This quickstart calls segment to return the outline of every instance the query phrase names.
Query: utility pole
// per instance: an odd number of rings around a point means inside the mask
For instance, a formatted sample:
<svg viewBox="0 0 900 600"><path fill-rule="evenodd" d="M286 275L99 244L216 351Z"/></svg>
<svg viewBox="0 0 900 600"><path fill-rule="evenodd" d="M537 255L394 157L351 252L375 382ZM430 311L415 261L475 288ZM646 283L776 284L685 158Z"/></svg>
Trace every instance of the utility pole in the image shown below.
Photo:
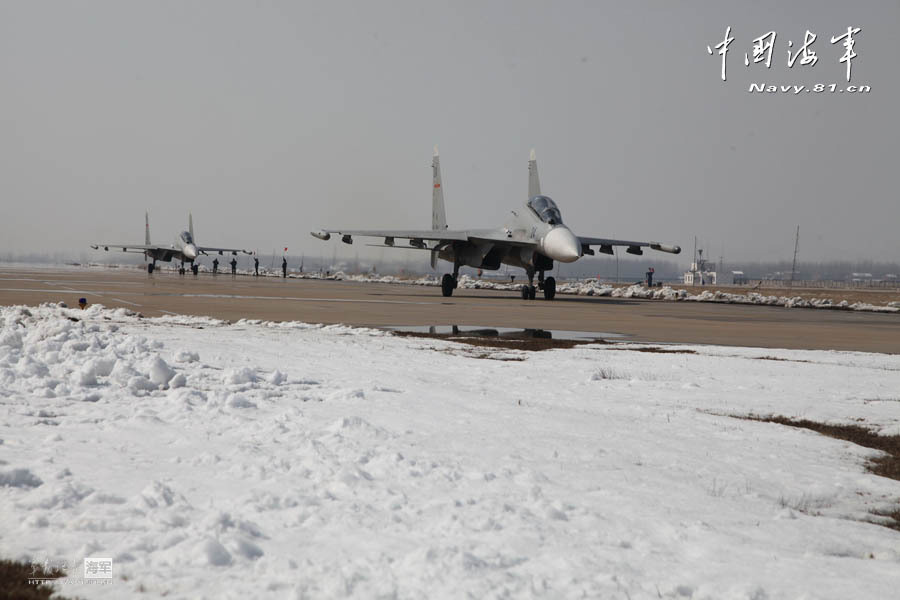
<svg viewBox="0 0 900 600"><path fill-rule="evenodd" d="M798 224L796 231L795 244L791 273L790 280L790 287L792 288L795 277L796 271L797 259L799 247L799 230L800 228Z"/></svg>
<svg viewBox="0 0 900 600"><path fill-rule="evenodd" d="M618 285L619 281L619 261L617 252L615 252L616 248L614 245L614 250L616 258L616 282Z"/></svg>

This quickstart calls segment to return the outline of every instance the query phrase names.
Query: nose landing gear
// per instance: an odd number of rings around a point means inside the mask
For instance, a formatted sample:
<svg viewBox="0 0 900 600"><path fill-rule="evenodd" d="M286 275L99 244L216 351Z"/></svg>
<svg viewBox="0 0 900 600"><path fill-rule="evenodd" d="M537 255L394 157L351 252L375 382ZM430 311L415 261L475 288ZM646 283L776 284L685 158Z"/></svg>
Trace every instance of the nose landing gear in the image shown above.
<svg viewBox="0 0 900 600"><path fill-rule="evenodd" d="M542 290L545 300L554 300L556 292L556 280L552 277L544 278L544 271L538 272L538 283L537 288L533 285L534 275L534 271L527 271L528 281L528 285L524 285L521 290L521 295L523 300L534 300L536 297L536 289Z"/></svg>

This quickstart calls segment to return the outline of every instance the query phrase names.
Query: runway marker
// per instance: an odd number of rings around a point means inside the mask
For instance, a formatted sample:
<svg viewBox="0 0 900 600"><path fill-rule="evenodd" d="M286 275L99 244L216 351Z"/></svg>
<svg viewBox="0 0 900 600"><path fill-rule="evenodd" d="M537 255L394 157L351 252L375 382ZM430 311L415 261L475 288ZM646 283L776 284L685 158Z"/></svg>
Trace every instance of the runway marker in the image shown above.
<svg viewBox="0 0 900 600"><path fill-rule="evenodd" d="M159 309L157 309L158 311L166 314L173 315L177 316L179 314L177 313L165 310Z"/></svg>

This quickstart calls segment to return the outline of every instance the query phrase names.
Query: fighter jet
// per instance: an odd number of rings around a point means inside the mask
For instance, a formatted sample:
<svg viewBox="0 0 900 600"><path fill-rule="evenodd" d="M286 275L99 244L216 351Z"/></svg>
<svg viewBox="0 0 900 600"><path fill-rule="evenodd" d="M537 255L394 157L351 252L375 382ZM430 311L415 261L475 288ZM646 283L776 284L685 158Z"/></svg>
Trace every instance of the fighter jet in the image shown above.
<svg viewBox="0 0 900 600"><path fill-rule="evenodd" d="M585 255L595 255L591 246L597 246L600 253L613 255L613 246L626 247L627 254L642 255L644 247L674 254L680 253L681 247L659 243L579 236L564 224L559 208L551 198L541 193L536 158L533 149L528 163L529 181L528 199L521 210L514 211L505 226L497 229L477 229L449 230L446 220L439 157L436 146L433 157L433 183L432 230L370 230L326 229L311 233L314 237L328 241L332 234L340 235L342 243L353 244L353 236L384 237L384 243L376 246L411 248L431 251L431 267L436 268L437 258L453 263L453 271L443 275L441 285L443 296L450 297L458 284L458 273L461 266L490 270L500 269L501 264L524 268L529 282L521 288L522 299L533 300L539 288L546 300L553 300L556 292L556 280L552 277L545 277L545 272L553 270L554 262L570 263ZM409 246L396 246L396 238L407 239ZM533 285L536 272L538 276L537 288Z"/></svg>
<svg viewBox="0 0 900 600"><path fill-rule="evenodd" d="M214 253L221 255L228 253L235 255L239 253L252 254L248 250L200 246L196 244L193 231L192 214L189 213L188 231L182 231L175 239L175 243L168 246L152 244L150 238L149 213L145 211L145 244L115 244L103 243L90 245L94 250L101 248L108 252L110 247L119 248L125 252L140 252L144 254L145 260L149 259L153 260L147 266L148 273L152 274L156 267L156 260L170 262L175 258L181 261L180 273L185 274L185 262L191 263L191 270L196 275L199 267L194 262L199 256Z"/></svg>

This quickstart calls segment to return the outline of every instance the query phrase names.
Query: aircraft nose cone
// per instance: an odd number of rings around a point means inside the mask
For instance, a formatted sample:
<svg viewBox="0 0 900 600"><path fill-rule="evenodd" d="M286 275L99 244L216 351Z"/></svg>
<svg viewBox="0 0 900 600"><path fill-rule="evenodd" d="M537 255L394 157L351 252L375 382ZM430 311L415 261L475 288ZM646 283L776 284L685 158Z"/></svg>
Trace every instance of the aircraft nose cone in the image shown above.
<svg viewBox="0 0 900 600"><path fill-rule="evenodd" d="M194 260L197 256L197 252L196 248L193 244L189 244L184 247L183 253L187 259Z"/></svg>
<svg viewBox="0 0 900 600"><path fill-rule="evenodd" d="M543 240L543 249L545 254L552 259L562 262L568 263L573 262L579 258L581 254L580 244L576 236L565 226L558 226L547 233Z"/></svg>

